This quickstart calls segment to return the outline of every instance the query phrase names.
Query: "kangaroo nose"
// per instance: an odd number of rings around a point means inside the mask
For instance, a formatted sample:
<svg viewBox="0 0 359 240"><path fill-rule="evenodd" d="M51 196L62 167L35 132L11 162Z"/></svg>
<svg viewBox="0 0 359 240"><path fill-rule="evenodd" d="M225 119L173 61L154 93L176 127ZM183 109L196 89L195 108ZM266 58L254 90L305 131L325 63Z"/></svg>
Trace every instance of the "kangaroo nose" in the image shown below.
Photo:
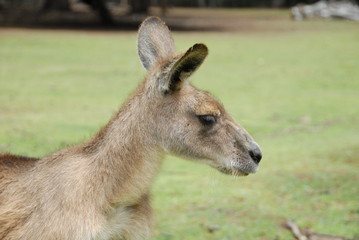
<svg viewBox="0 0 359 240"><path fill-rule="evenodd" d="M257 144L252 144L252 145L249 150L249 154L253 160L256 164L260 164L258 163L260 162L262 158L262 154L260 149Z"/></svg>

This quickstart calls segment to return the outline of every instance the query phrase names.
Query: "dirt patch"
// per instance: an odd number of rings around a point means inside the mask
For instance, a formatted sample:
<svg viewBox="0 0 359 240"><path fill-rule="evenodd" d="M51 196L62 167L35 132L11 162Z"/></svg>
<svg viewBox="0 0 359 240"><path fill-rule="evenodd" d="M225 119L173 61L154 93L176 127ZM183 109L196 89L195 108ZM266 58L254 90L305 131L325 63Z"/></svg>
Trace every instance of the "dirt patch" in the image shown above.
<svg viewBox="0 0 359 240"><path fill-rule="evenodd" d="M336 153L331 156L330 159L333 161L340 162L352 165L353 166L359 167L359 146L353 146L353 147L341 150L342 151L336 151Z"/></svg>

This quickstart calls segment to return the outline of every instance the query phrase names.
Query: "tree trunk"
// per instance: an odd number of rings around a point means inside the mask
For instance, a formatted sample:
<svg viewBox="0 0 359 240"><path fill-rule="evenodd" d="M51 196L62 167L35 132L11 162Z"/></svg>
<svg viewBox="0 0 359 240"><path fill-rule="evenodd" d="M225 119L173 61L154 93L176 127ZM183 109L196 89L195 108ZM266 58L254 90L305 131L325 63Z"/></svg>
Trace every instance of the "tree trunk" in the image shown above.
<svg viewBox="0 0 359 240"><path fill-rule="evenodd" d="M129 1L131 8L131 13L140 14L148 14L148 12L150 4L150 0L131 0Z"/></svg>
<svg viewBox="0 0 359 240"><path fill-rule="evenodd" d="M70 10L70 5L69 0L46 0L43 5L42 9L43 11L50 10L59 10L66 11Z"/></svg>
<svg viewBox="0 0 359 240"><path fill-rule="evenodd" d="M167 0L159 0L158 3L159 1L159 5L161 9L161 15L164 16L167 14Z"/></svg>
<svg viewBox="0 0 359 240"><path fill-rule="evenodd" d="M106 4L104 0L92 0L91 3L93 10L97 11L101 20L101 22L103 25L107 25L107 26L115 24L114 23L114 22L110 12L106 5Z"/></svg>
<svg viewBox="0 0 359 240"><path fill-rule="evenodd" d="M109 26L114 24L114 21L109 10L106 5L106 1L104 0L81 0L85 3L91 6L92 10L96 12L97 12L102 24L105 25Z"/></svg>

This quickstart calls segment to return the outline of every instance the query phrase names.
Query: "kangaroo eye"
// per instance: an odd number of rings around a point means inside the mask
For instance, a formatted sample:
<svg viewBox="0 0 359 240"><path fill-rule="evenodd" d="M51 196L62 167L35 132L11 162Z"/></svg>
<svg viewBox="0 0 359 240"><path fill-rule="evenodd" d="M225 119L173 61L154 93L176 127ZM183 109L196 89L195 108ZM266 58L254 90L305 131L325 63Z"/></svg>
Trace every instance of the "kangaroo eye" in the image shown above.
<svg viewBox="0 0 359 240"><path fill-rule="evenodd" d="M217 121L217 119L212 115L202 115L198 116L199 121L203 124L203 125L208 126L215 124Z"/></svg>

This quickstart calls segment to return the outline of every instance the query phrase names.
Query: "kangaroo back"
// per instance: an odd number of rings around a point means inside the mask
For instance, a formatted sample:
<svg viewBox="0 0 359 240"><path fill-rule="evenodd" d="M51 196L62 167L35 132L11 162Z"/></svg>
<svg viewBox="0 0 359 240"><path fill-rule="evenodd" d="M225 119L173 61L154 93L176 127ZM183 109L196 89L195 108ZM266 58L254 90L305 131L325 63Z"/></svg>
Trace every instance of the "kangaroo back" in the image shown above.
<svg viewBox="0 0 359 240"><path fill-rule="evenodd" d="M0 153L0 179L1 179L5 177L10 174L15 175L27 170L35 165L36 161L40 159L36 158L28 157L25 156L15 155L7 153Z"/></svg>
<svg viewBox="0 0 359 240"><path fill-rule="evenodd" d="M0 179L2 178L1 177L11 173L15 174L26 170L34 166L34 165L38 159L38 158L27 157L25 156L15 155L7 153L0 153Z"/></svg>
<svg viewBox="0 0 359 240"><path fill-rule="evenodd" d="M0 153L0 193L3 191L9 181L14 181L20 174L25 172L27 171L34 166L38 158L27 157L23 156L10 154L6 153Z"/></svg>

